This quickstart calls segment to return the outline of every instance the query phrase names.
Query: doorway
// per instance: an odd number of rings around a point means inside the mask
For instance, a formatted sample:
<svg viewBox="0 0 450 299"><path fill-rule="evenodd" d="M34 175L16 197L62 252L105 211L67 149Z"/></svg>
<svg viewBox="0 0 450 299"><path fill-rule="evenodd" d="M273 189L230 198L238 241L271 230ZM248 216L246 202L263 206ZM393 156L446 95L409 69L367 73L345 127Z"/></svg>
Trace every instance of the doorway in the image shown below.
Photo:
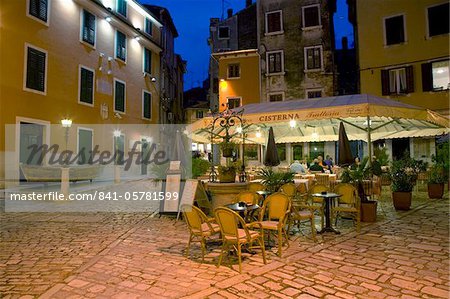
<svg viewBox="0 0 450 299"><path fill-rule="evenodd" d="M24 122L20 122L20 131L19 135L20 140L19 149L19 163L30 165L42 165L44 157L44 154L42 148L44 136L44 125L37 124L33 123ZM26 181L23 172L19 167L19 179L21 182ZM33 151L35 148L40 150L36 151Z"/></svg>
<svg viewBox="0 0 450 299"><path fill-rule="evenodd" d="M406 150L409 154L410 150L410 147L409 138L399 138L397 139L392 139L392 151L393 159L396 160L402 158Z"/></svg>

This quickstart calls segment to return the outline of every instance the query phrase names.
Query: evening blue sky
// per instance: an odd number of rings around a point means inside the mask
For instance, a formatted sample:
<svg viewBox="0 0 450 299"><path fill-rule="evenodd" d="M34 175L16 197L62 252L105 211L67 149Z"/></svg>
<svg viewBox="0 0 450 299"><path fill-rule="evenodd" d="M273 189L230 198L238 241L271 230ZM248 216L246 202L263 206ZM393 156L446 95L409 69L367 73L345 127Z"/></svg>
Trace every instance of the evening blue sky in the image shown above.
<svg viewBox="0 0 450 299"><path fill-rule="evenodd" d="M170 12L179 33L175 43L175 51L180 54L188 62L187 71L185 78L185 90L189 89L193 87L201 86L202 81L207 78L210 50L207 44L207 39L209 35L209 19L212 17L222 17L222 0L140 0L141 2L166 7ZM347 7L344 0L338 0L338 7L335 15L336 37L336 42L338 49L341 45L341 36L348 36L350 46L353 43L352 28L347 19ZM231 7L235 13L245 7L245 0L226 0L224 3L224 16L226 16L226 10Z"/></svg>

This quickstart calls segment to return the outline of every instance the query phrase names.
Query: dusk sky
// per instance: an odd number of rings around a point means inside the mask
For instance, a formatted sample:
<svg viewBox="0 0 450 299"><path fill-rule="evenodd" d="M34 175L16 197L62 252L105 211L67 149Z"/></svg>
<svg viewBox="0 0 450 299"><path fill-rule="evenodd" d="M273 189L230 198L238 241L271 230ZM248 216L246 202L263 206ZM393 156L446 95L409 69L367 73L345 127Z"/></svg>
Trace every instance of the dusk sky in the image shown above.
<svg viewBox="0 0 450 299"><path fill-rule="evenodd" d="M188 60L188 68L185 77L185 90L189 89L193 87L201 86L202 81L207 78L210 50L207 44L207 39L209 35L209 19L212 17L222 17L222 0L140 0L141 3L145 3L157 5L165 7L169 10L176 26L179 34L175 44L176 52L182 55L183 59ZM341 36L349 36L349 45L351 46L353 42L351 26L347 19L347 8L345 0L338 0L338 7L335 15L336 35L336 43L339 48L341 44ZM245 0L224 0L224 16L226 16L226 10L231 7L235 13L245 7Z"/></svg>

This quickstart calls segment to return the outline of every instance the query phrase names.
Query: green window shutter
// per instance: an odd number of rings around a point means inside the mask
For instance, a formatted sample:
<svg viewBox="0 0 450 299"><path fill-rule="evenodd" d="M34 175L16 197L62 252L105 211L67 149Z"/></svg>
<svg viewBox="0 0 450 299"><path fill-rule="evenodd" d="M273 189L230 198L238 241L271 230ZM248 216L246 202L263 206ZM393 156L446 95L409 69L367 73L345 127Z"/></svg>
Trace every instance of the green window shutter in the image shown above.
<svg viewBox="0 0 450 299"><path fill-rule="evenodd" d="M151 119L151 94L146 92L144 92L143 103L143 117L147 119Z"/></svg>
<svg viewBox="0 0 450 299"><path fill-rule="evenodd" d="M29 3L29 14L45 22L47 22L48 18L48 0L30 0Z"/></svg>
<svg viewBox="0 0 450 299"><path fill-rule="evenodd" d="M115 83L115 109L116 111L125 112L125 84L117 81Z"/></svg>
<svg viewBox="0 0 450 299"><path fill-rule="evenodd" d="M122 16L127 17L127 1L125 0L117 0L117 12L122 15Z"/></svg>
<svg viewBox="0 0 450 299"><path fill-rule="evenodd" d="M83 30L82 37L83 41L84 41L94 46L95 44L95 19L96 19L94 15L85 10L83 10Z"/></svg>
<svg viewBox="0 0 450 299"><path fill-rule="evenodd" d="M144 71L149 74L151 74L152 68L152 52L146 48L144 48Z"/></svg>
<svg viewBox="0 0 450 299"><path fill-rule="evenodd" d="M153 24L151 20L147 18L145 20L145 32L151 36L152 36L153 30Z"/></svg>
<svg viewBox="0 0 450 299"><path fill-rule="evenodd" d="M94 74L92 71L82 68L81 67L80 97L80 101L85 103L92 104L93 104L93 92L94 78Z"/></svg>
<svg viewBox="0 0 450 299"><path fill-rule="evenodd" d="M27 88L44 92L45 90L45 68L46 54L38 50L32 48L28 48L27 53L27 67L26 86Z"/></svg>
<svg viewBox="0 0 450 299"><path fill-rule="evenodd" d="M124 61L126 60L126 35L119 31L117 31L116 36L116 58L118 58Z"/></svg>

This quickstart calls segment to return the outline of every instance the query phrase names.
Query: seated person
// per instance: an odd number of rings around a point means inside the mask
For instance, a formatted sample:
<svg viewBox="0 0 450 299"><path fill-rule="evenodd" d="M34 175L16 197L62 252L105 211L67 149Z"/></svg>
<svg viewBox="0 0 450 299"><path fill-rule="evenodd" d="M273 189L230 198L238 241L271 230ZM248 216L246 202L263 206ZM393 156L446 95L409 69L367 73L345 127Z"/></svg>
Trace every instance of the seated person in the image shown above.
<svg viewBox="0 0 450 299"><path fill-rule="evenodd" d="M298 160L294 161L290 166L290 171L296 173L304 174L306 173L306 169L304 168L302 164L300 164Z"/></svg>
<svg viewBox="0 0 450 299"><path fill-rule="evenodd" d="M309 170L312 171L319 171L323 173L324 172L324 168L323 167L319 165L319 161L318 159L314 159L313 163L310 167Z"/></svg>
<svg viewBox="0 0 450 299"><path fill-rule="evenodd" d="M323 157L319 155L317 158L318 162L318 166L319 165L323 167L324 167L326 166L323 160Z"/></svg>

